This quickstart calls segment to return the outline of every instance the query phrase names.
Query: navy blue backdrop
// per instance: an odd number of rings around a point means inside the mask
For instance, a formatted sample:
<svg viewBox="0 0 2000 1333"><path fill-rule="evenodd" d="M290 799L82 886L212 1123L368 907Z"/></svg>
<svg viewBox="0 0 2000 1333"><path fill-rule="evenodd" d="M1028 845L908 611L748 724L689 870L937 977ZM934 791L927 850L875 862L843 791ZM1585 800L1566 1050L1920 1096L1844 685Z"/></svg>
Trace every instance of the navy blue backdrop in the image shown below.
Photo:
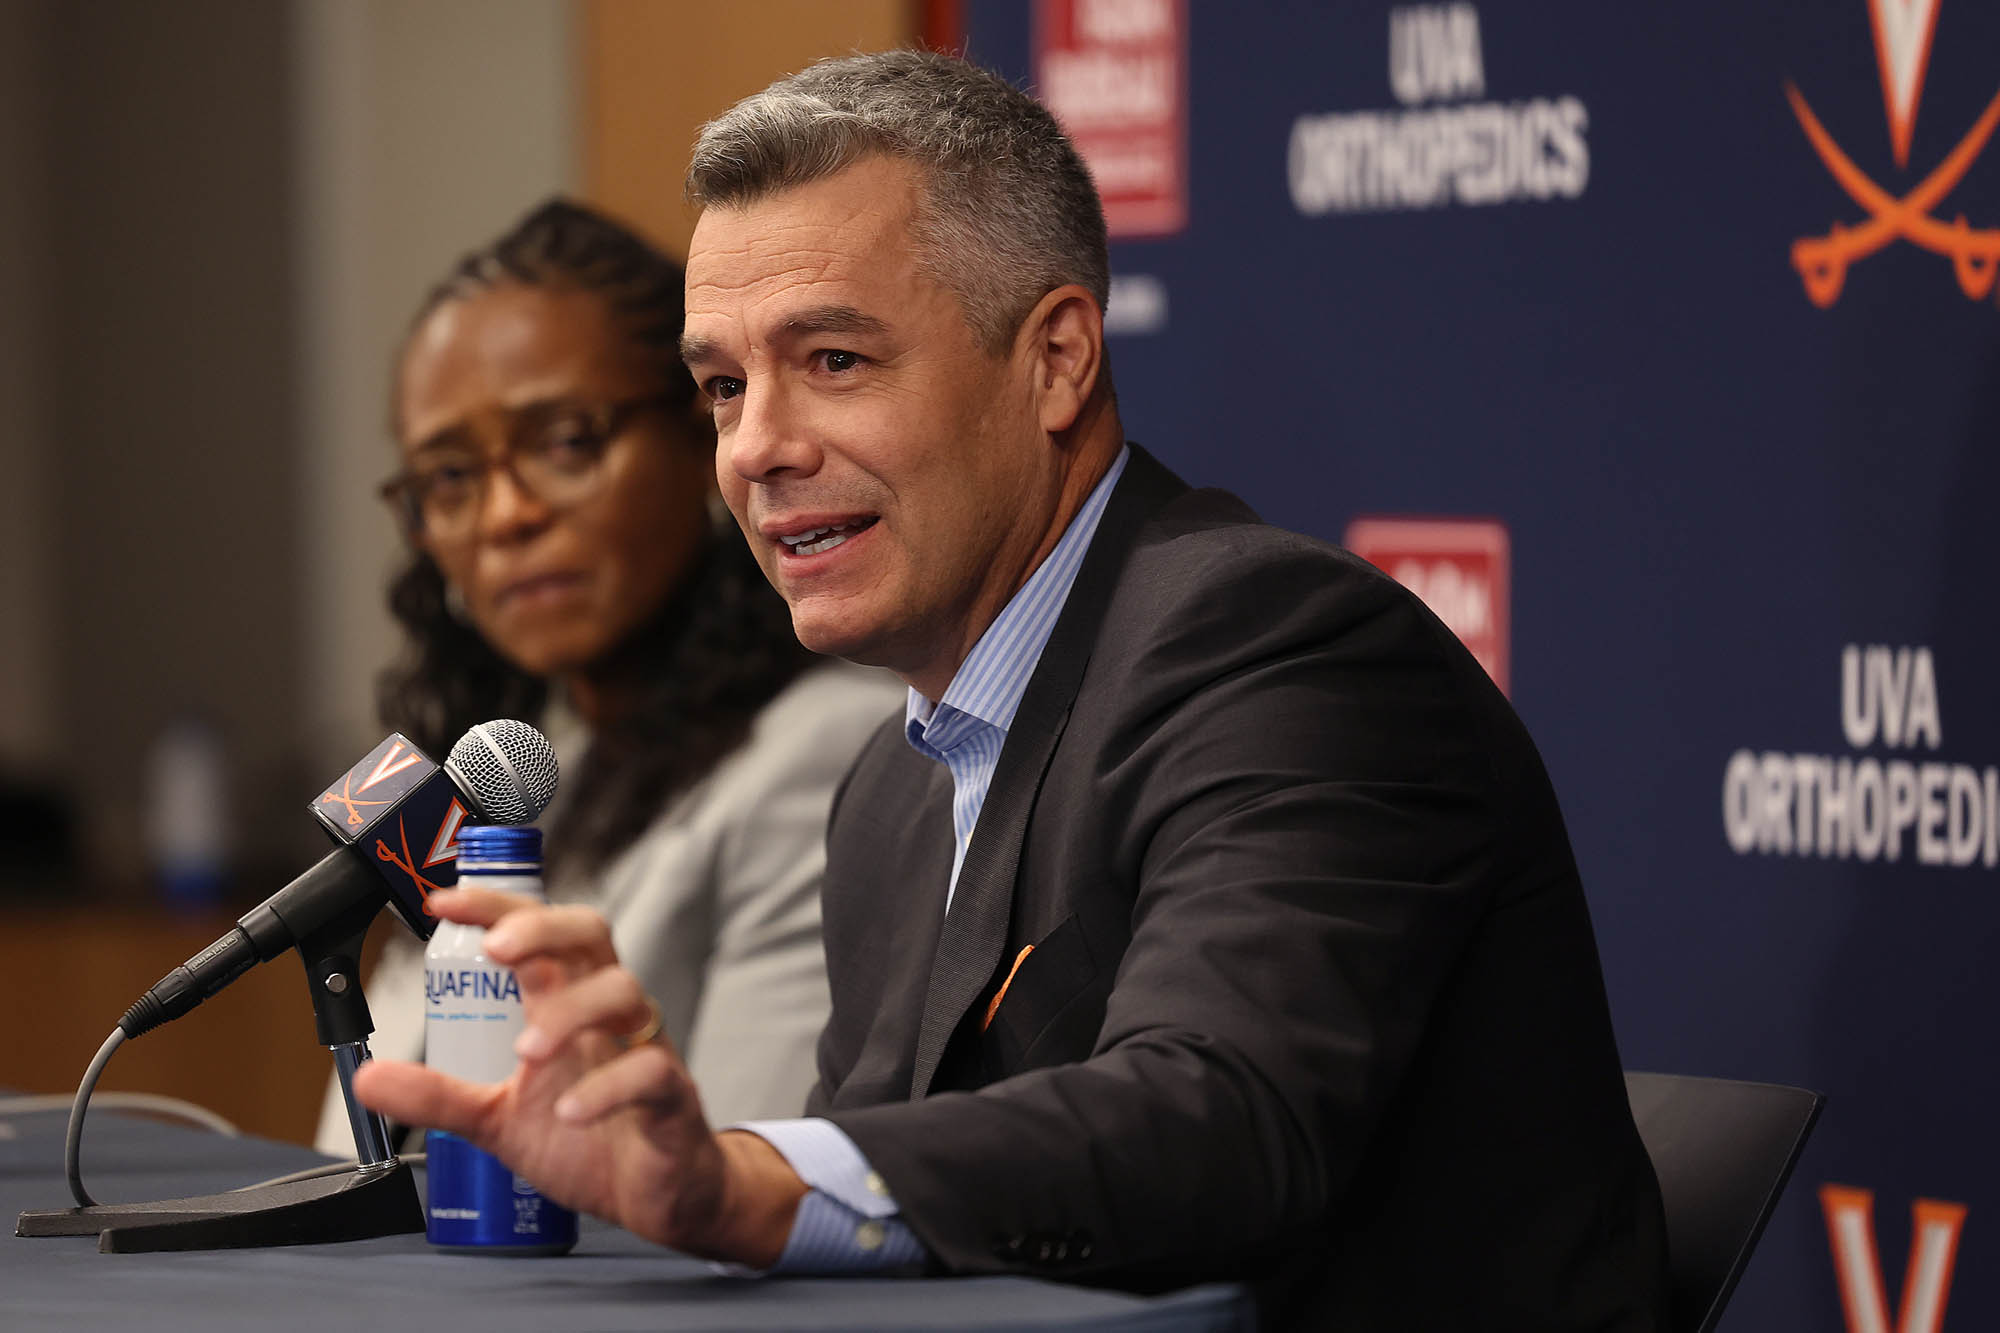
<svg viewBox="0 0 2000 1333"><path fill-rule="evenodd" d="M2000 309L1989 281L2000 225L2000 146L1967 143L1940 198L1895 207L1946 161L2000 93L2000 5L1940 0L1927 35L1922 0L1632 6L1591 0L1457 6L1188 1L1188 224L1177 236L1114 243L1114 273L1156 278L1166 303L1159 328L1113 337L1114 363L1129 430L1192 481L1235 488L1275 522L1337 540L1356 514L1493 515L1512 536L1512 693L1552 769L1591 895L1626 1066L1800 1084L1826 1091L1831 1104L1724 1327L1840 1329L1844 1316L1818 1188L1832 1182L1870 1190L1893 1328L1919 1197L1966 1205L1949 1326L2000 1325L2000 1163L1989 1146L1996 1080L1985 1034L2000 1005L2000 971L1983 966L2000 917L1991 822L2000 754L2000 628L1991 519L2000 490ZM1541 145L1557 184L1468 178L1427 203L1429 181L1390 140L1401 116L1531 124L1536 101L1558 109L1583 143ZM1461 25L1472 14L1480 78L1405 101L1391 81L1391 24ZM970 55L1026 83L1034 70L1028 5L973 0L964 13ZM1869 236L1829 305L1811 299L1792 250L1801 239L1848 247ZM1905 163L1897 162L1884 70L1894 68L1914 119ZM1827 161L1842 156L1884 195L1852 197ZM1788 84L1836 150L1815 148ZM1875 10L1886 10L1892 58L1878 58ZM1843 698L1843 657L1853 647L1856 689ZM1317 174L1294 190L1300 150Z"/></svg>

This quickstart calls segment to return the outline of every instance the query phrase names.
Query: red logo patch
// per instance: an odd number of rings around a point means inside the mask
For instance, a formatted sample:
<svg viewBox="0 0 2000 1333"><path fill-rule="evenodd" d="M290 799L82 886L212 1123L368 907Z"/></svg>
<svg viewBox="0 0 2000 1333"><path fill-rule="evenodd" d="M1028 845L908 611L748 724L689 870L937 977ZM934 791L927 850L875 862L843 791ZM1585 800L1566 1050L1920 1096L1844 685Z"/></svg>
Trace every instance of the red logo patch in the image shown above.
<svg viewBox="0 0 2000 1333"><path fill-rule="evenodd" d="M1064 128L1093 174L1111 237L1170 235L1185 228L1187 213L1186 15L1183 0L1039 0L1034 11L1035 78L1039 97Z"/></svg>
<svg viewBox="0 0 2000 1333"><path fill-rule="evenodd" d="M1351 522L1342 544L1413 591L1456 634L1504 693L1509 689L1510 542L1504 523L1487 519L1407 518L1367 517Z"/></svg>

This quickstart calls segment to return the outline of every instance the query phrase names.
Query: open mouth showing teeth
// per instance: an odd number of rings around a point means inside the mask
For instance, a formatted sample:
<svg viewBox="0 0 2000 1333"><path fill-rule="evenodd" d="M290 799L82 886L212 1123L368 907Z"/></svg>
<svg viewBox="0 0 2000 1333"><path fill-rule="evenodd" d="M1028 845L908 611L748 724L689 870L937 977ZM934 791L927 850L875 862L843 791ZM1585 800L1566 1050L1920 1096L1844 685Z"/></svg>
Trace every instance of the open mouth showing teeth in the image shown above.
<svg viewBox="0 0 2000 1333"><path fill-rule="evenodd" d="M870 527L877 521L873 516L865 519L808 530L800 533L782 536L780 540L791 555L810 556L828 551Z"/></svg>

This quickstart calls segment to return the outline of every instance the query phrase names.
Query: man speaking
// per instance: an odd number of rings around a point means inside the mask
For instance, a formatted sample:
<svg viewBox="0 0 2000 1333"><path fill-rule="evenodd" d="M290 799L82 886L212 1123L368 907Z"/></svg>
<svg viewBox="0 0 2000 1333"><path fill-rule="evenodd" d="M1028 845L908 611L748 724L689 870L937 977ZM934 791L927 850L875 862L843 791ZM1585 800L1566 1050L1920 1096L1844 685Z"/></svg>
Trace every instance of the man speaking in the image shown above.
<svg viewBox="0 0 2000 1333"><path fill-rule="evenodd" d="M1101 334L1108 271L1104 222L1087 171L1048 113L997 77L939 55L901 52L822 63L743 102L703 130L688 183L702 213L690 247L684 356L715 413L721 489L808 648L890 668L911 686L907 712L864 750L835 804L823 898L833 1004L807 1119L711 1131L680 1057L642 1032L650 1008L594 914L473 893L436 896L441 916L489 924L488 953L521 973L530 1021L513 1078L488 1088L381 1061L356 1080L364 1101L400 1120L450 1129L495 1152L551 1196L686 1252L784 1271L1017 1271L1143 1288L1224 1277L1251 1283L1267 1322L1318 1328L1656 1329L1665 1317L1664 1239L1657 1188L1628 1111L1584 898L1552 791L1525 730L1471 657L1414 598L1346 552L1267 526L1227 494L1191 490L1122 434Z"/></svg>

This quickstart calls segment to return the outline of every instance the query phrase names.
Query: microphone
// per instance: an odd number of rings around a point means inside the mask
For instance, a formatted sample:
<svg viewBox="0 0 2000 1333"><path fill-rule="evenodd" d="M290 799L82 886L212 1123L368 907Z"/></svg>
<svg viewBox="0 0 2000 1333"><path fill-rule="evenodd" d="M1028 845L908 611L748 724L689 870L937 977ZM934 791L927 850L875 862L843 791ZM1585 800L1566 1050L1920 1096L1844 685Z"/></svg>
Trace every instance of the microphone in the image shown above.
<svg viewBox="0 0 2000 1333"><path fill-rule="evenodd" d="M555 793L559 772L554 750L536 727L504 718L474 726L454 745L450 758L440 767L400 733L390 735L310 805L313 813L338 846L314 866L239 919L236 927L162 978L118 1022L129 1040L187 1013L255 965L275 957L346 914L365 907L371 914L386 901L417 937L428 939L437 924L425 905L429 892L456 883L457 834L468 817L491 824L522 824L538 817Z"/></svg>

